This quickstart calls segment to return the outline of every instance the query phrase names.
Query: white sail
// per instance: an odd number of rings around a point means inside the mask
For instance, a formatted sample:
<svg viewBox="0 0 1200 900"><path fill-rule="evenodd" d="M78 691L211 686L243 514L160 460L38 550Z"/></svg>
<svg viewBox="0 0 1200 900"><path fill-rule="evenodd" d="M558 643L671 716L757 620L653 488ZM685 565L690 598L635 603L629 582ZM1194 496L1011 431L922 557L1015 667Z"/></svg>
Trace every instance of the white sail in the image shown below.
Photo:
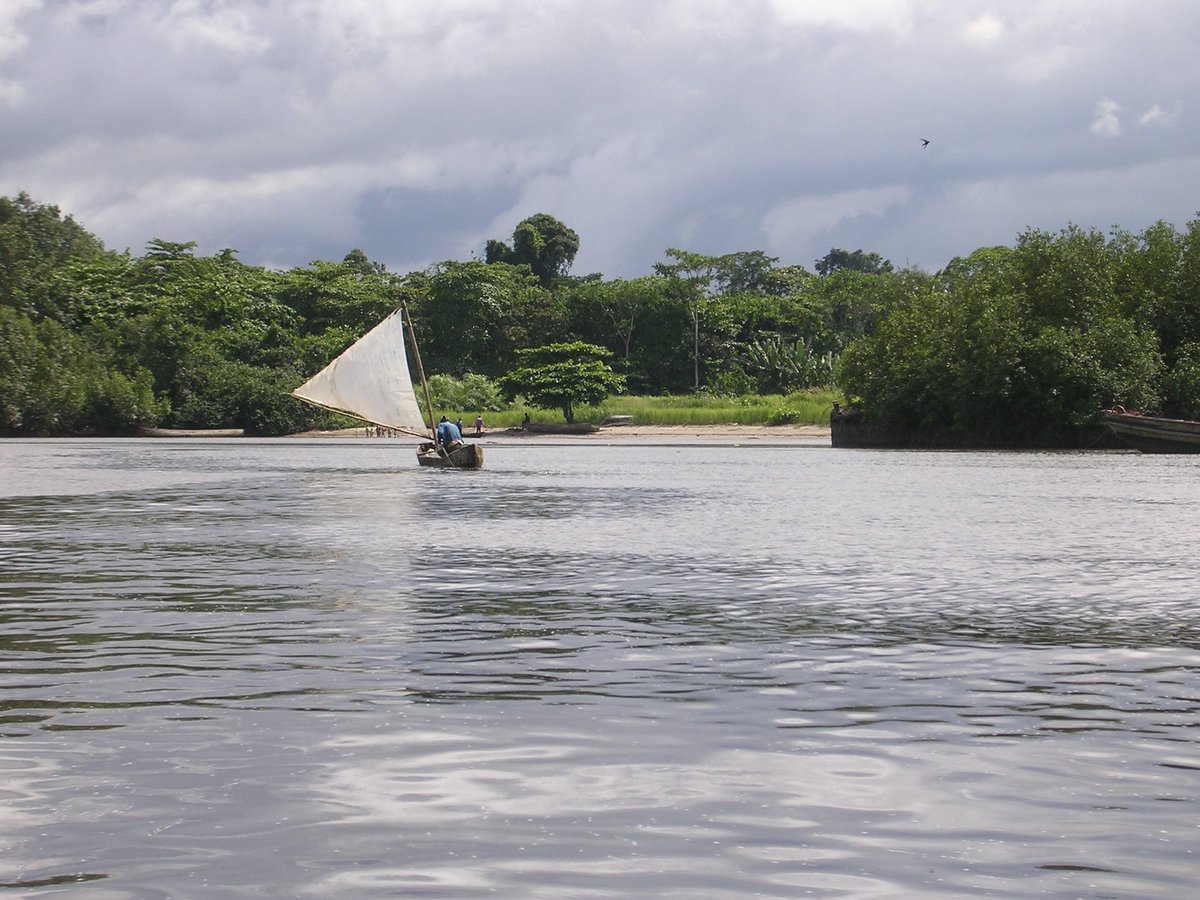
<svg viewBox="0 0 1200 900"><path fill-rule="evenodd" d="M402 315L399 309L383 320L303 385L291 392L293 396L317 406L356 417L371 423L423 435L430 433L420 412L407 362Z"/></svg>

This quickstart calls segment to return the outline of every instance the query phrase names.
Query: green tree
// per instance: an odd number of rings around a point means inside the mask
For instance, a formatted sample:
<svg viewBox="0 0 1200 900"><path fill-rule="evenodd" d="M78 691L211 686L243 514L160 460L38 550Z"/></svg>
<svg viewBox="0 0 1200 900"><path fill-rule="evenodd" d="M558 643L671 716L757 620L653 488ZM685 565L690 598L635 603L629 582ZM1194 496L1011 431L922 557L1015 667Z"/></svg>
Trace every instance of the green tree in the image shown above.
<svg viewBox="0 0 1200 900"><path fill-rule="evenodd" d="M468 373L459 378L447 375L437 374L429 376L428 383L432 403L435 408L465 411L499 411L503 408L503 397L496 383L485 376Z"/></svg>
<svg viewBox="0 0 1200 900"><path fill-rule="evenodd" d="M1116 288L1119 269L1119 247L1108 241L1104 234L1094 229L1087 230L1071 225L1055 234L1031 228L1020 235L1009 259L1014 280L1022 295L1031 324L1086 328L1096 324L1109 314L1124 314Z"/></svg>
<svg viewBox="0 0 1200 900"><path fill-rule="evenodd" d="M714 257L669 247L666 253L671 261L654 265L664 287L664 293L685 310L690 325L691 389L699 390L705 375L743 381L747 378L739 363L747 346L755 342L762 331L777 333L790 341L811 344L811 328L814 320L800 298L813 280L813 275L796 266L776 267L777 259L759 251L742 251Z"/></svg>
<svg viewBox="0 0 1200 900"><path fill-rule="evenodd" d="M1188 343L1177 349L1176 362L1164 380L1164 398L1163 411L1170 416L1200 421L1200 343Z"/></svg>
<svg viewBox="0 0 1200 900"><path fill-rule="evenodd" d="M777 258L768 256L763 251L740 251L716 258L715 278L721 293L770 293L776 285L776 280L772 278Z"/></svg>
<svg viewBox="0 0 1200 900"><path fill-rule="evenodd" d="M1120 285L1125 298L1126 307L1139 323L1153 330L1158 336L1164 360L1172 368L1186 356L1190 358L1190 346L1200 341L1200 219L1189 223L1187 230L1182 234L1169 224L1160 221L1137 236L1121 235L1125 243Z"/></svg>
<svg viewBox="0 0 1200 900"><path fill-rule="evenodd" d="M406 279L404 287L426 371L457 375L469 372L495 376L512 367L517 349L565 336L565 310L556 296L542 288L525 268L503 264L447 261L420 275Z"/></svg>
<svg viewBox="0 0 1200 900"><path fill-rule="evenodd" d="M839 271L854 271L870 274L886 274L893 271L892 263L876 253L862 250L849 251L833 247L827 255L815 261L815 270L819 276L827 276Z"/></svg>
<svg viewBox="0 0 1200 900"><path fill-rule="evenodd" d="M801 331L816 352L833 352L836 356L854 339L869 333L874 329L880 317L897 296L903 297L928 278L921 273L907 270L899 273L872 274L850 269L843 269L826 276L815 278L806 284L797 296L797 302L803 311L804 321Z"/></svg>
<svg viewBox="0 0 1200 900"><path fill-rule="evenodd" d="M614 352L616 370L626 376L629 389L637 393L660 393L666 391L686 391L692 383L691 364L691 326L689 312L675 285L662 275L650 275L630 280L584 279L560 288L568 314L568 332L572 337L603 346Z"/></svg>
<svg viewBox="0 0 1200 900"><path fill-rule="evenodd" d="M0 197L0 305L12 306L36 319L58 316L58 310L49 300L47 289L57 270L71 262L92 259L105 253L102 243L69 216L64 217L56 206L38 204L22 191L16 198Z"/></svg>
<svg viewBox="0 0 1200 900"><path fill-rule="evenodd" d="M28 429L36 399L35 392L45 387L42 377L46 366L45 351L38 337L36 326L28 317L14 309L0 305L0 434L20 434Z"/></svg>
<svg viewBox="0 0 1200 900"><path fill-rule="evenodd" d="M130 377L113 368L101 354L52 318L35 323L12 308L0 306L0 433L51 436L84 433L119 434L132 433L140 425L154 423L163 411L160 402L154 398L149 371L137 370Z"/></svg>
<svg viewBox="0 0 1200 900"><path fill-rule="evenodd" d="M849 345L841 359L838 385L879 421L903 428L917 428L940 440L993 445L1056 444L1068 439L1081 427L1096 423L1101 408L1118 403L1141 405L1155 402L1161 366L1155 335L1128 316L1114 287L1118 248L1073 228L1055 235L1027 232L1015 248L986 248L954 261L935 279L905 279L904 272L888 277L897 290L880 306L876 325Z"/></svg>
<svg viewBox="0 0 1200 900"><path fill-rule="evenodd" d="M521 221L514 230L511 245L497 240L488 240L485 249L485 259L487 263L503 263L528 266L543 287L550 288L558 277L567 275L579 248L579 235L553 216L540 212Z"/></svg>
<svg viewBox="0 0 1200 900"><path fill-rule="evenodd" d="M718 258L674 248L667 248L666 253L674 262L654 264L655 271L668 280L674 293L687 308L692 327L693 390L700 389L701 355L700 343L702 318L716 296L714 282L720 270L720 262Z"/></svg>
<svg viewBox="0 0 1200 900"><path fill-rule="evenodd" d="M578 341L548 345L517 351L519 367L498 379L500 388L510 400L521 394L529 404L542 408L560 408L567 423L574 423L574 409L577 405L602 402L607 396L624 388L624 378L614 373L606 361L612 354L602 347Z"/></svg>
<svg viewBox="0 0 1200 900"><path fill-rule="evenodd" d="M386 266L381 263L371 261L362 249L354 248L343 259L342 263L352 271L364 276L386 274Z"/></svg>
<svg viewBox="0 0 1200 900"><path fill-rule="evenodd" d="M289 308L300 318L300 333L315 334L332 327L348 327L358 335L364 334L398 306L395 279L390 275L372 270L372 265L351 253L344 262L314 261L306 267L295 268L285 273L275 290L273 299Z"/></svg>
<svg viewBox="0 0 1200 900"><path fill-rule="evenodd" d="M611 281L591 280L581 282L565 292L572 330L589 341L613 349L627 369L635 337L661 297L664 289L664 279L659 276L649 276L633 280L616 279Z"/></svg>

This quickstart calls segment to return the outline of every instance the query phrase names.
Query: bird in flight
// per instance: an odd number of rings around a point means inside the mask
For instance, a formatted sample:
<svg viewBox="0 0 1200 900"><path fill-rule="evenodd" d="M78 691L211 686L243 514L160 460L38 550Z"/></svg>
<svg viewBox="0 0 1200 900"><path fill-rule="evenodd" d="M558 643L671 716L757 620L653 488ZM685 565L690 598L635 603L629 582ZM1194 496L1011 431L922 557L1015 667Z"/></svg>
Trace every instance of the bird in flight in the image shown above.
<svg viewBox="0 0 1200 900"><path fill-rule="evenodd" d="M922 138L923 139L920 139L922 143L922 149L923 149L927 148L930 143L930 141L931 140Z"/></svg>

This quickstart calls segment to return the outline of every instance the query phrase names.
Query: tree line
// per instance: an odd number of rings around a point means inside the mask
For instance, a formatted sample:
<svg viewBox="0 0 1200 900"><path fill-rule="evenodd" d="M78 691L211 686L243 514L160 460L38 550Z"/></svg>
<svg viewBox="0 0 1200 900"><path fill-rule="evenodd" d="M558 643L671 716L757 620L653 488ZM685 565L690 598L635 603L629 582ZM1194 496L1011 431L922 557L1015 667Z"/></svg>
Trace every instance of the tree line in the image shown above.
<svg viewBox="0 0 1200 900"><path fill-rule="evenodd" d="M1055 234L1028 230L1012 246L979 249L935 274L894 267L874 253L833 249L810 269L753 251L711 256L670 247L650 274L630 279L570 275L579 235L546 213L519 223L510 241L489 240L483 260L445 261L422 271L398 275L354 249L343 258L280 271L243 264L233 249L198 257L194 244L152 239L140 256L108 250L73 218L23 195L0 199L0 434L122 434L150 424L172 427L240 427L252 434L284 434L326 424L327 417L286 395L402 302L409 307L428 373L495 382L529 367L530 350L549 345L599 346L627 391L636 395L705 391L724 394L775 393L836 383L845 396L882 421L974 434L1046 432L1093 422L1099 409L1114 403L1183 415L1200 415L1200 225L1182 231L1161 223L1138 235L1069 228Z"/></svg>
<svg viewBox="0 0 1200 900"><path fill-rule="evenodd" d="M1179 418L1200 419L1200 222L1194 221L1182 232L1162 221L1137 234L1117 229L1108 234L1072 225L1056 233L1027 229L1012 246L983 248L955 260L935 276L898 272L870 328L851 343L839 362L839 385L848 397L858 400L874 421L947 440L994 446L1049 446L1072 443L1074 436L1098 423L1100 410L1117 405Z"/></svg>

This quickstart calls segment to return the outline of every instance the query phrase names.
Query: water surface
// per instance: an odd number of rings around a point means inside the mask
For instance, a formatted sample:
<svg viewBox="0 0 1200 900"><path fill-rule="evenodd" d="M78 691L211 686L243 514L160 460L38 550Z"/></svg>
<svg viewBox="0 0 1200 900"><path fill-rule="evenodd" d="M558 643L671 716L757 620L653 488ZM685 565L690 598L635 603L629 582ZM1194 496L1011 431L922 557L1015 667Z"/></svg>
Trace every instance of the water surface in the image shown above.
<svg viewBox="0 0 1200 900"><path fill-rule="evenodd" d="M579 442L489 445L483 472L420 471L402 440L10 441L0 445L0 883L21 896L688 897L1186 897L1200 874L1200 619L1195 542L1200 460L1121 453L885 453L810 446L672 446Z"/></svg>

